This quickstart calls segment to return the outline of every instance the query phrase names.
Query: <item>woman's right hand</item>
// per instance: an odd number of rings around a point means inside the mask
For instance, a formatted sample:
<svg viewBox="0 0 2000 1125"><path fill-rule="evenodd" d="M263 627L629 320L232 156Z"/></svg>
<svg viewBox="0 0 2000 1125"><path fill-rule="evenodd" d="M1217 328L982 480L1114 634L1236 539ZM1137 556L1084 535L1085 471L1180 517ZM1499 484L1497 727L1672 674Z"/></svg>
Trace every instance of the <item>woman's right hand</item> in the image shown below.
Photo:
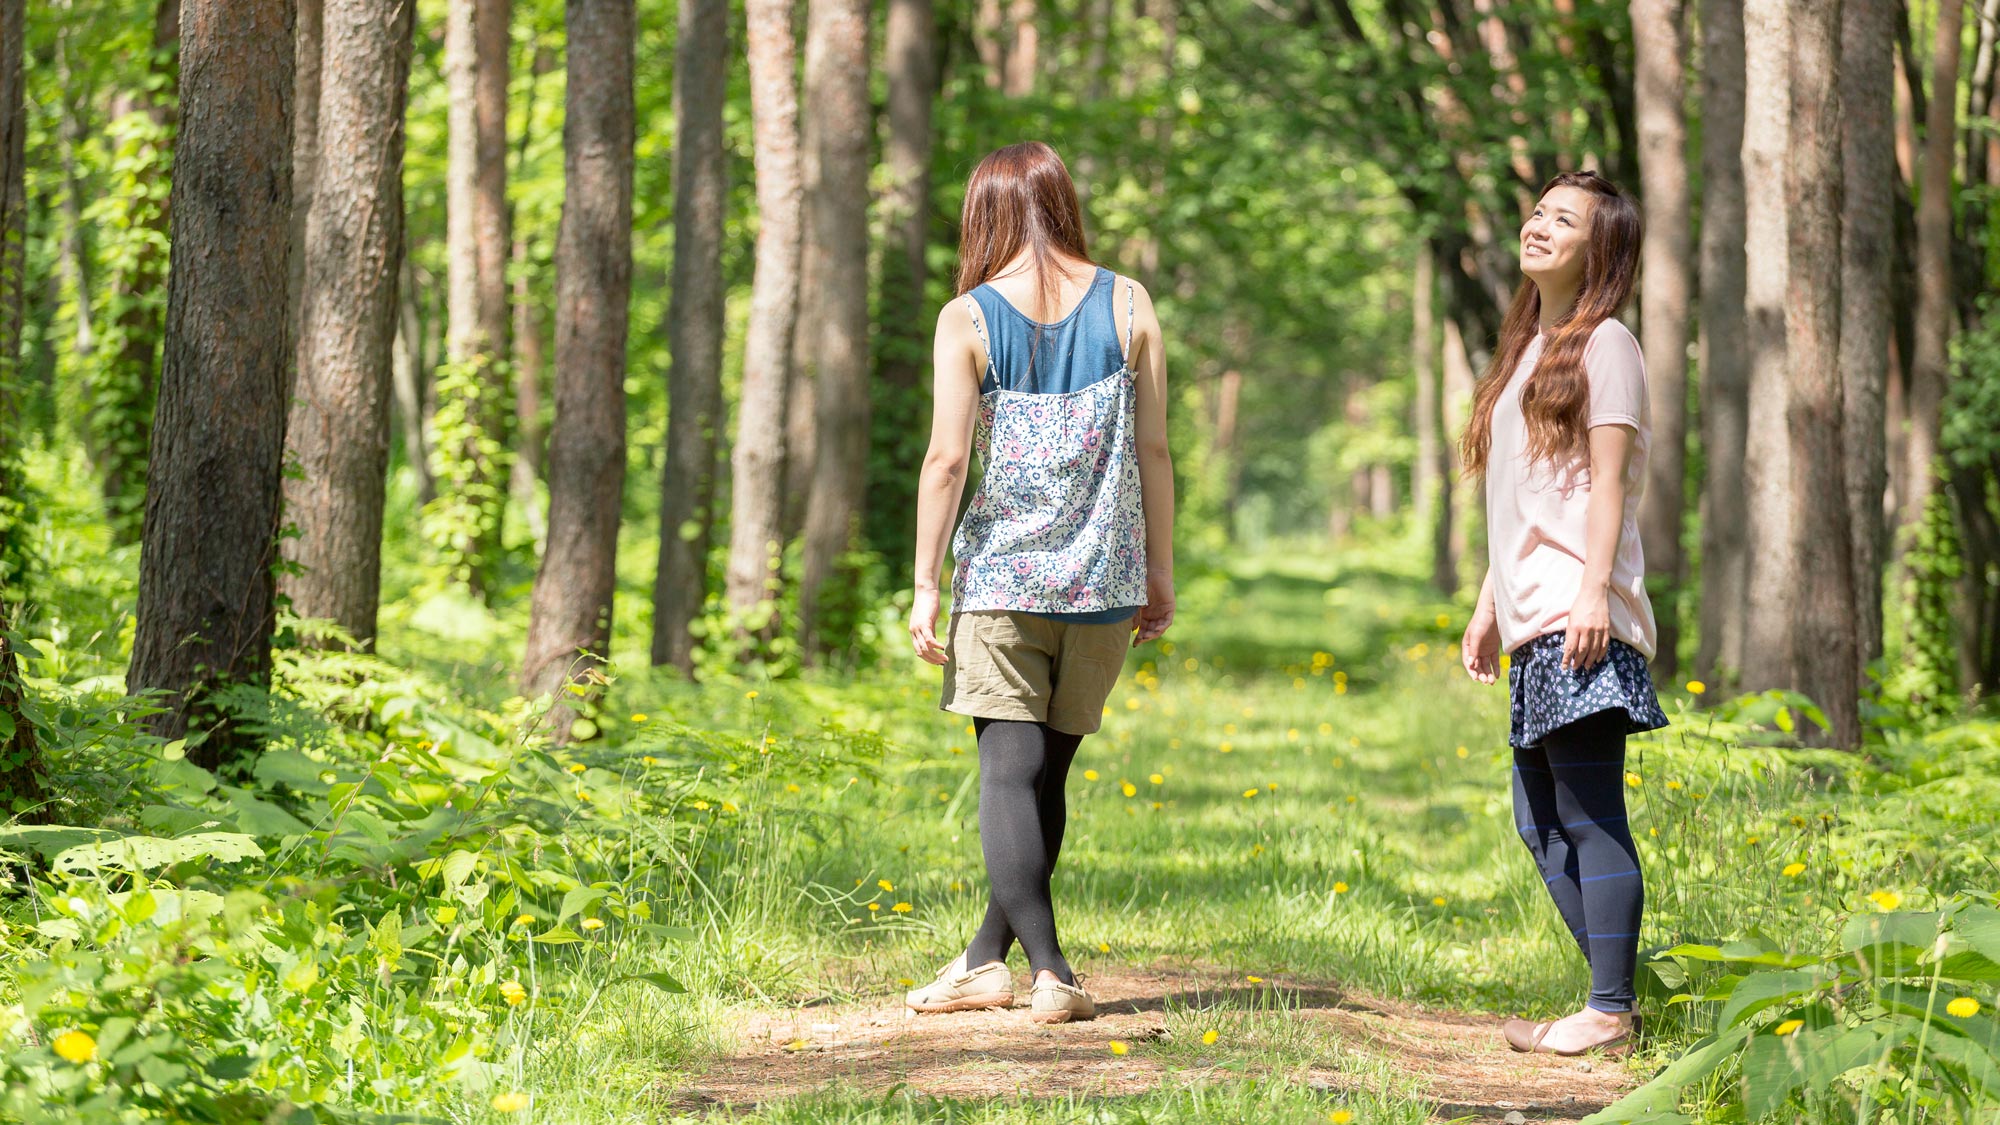
<svg viewBox="0 0 2000 1125"><path fill-rule="evenodd" d="M941 666L946 663L946 652L934 633L940 609L940 595L937 589L916 589L908 627L917 656L931 664Z"/></svg>
<svg viewBox="0 0 2000 1125"><path fill-rule="evenodd" d="M1496 614L1490 607L1483 606L1474 613L1461 641L1461 662L1469 676L1481 684L1491 685L1497 681L1499 666L1500 638Z"/></svg>

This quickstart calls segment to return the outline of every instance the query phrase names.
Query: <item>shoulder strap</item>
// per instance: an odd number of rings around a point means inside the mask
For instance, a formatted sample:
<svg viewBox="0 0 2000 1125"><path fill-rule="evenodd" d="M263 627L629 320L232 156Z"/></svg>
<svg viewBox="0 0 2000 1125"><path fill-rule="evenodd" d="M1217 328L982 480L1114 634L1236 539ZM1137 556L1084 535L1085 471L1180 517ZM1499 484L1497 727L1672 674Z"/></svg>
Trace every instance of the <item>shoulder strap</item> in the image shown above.
<svg viewBox="0 0 2000 1125"><path fill-rule="evenodd" d="M1134 308L1134 283L1127 278L1127 322L1125 328L1125 336L1123 354L1124 361L1129 365L1132 340Z"/></svg>
<svg viewBox="0 0 2000 1125"><path fill-rule="evenodd" d="M986 358L988 373L993 368L993 358L990 343L984 325L979 306L971 291L967 291L961 298L965 303L982 346L982 350Z"/></svg>

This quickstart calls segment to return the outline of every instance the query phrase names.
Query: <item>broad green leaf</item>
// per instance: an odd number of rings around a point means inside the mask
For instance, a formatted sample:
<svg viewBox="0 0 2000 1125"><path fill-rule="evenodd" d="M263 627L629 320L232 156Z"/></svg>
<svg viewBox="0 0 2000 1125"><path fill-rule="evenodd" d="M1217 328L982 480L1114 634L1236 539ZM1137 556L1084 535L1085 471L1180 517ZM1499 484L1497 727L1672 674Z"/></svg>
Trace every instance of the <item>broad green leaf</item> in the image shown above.
<svg viewBox="0 0 2000 1125"><path fill-rule="evenodd" d="M1852 917L1842 929L1839 949L1843 952L1857 952L1870 946L1902 944L1926 951L1936 941L1939 915L1935 912L1900 912L1879 914L1862 914Z"/></svg>
<svg viewBox="0 0 2000 1125"><path fill-rule="evenodd" d="M1795 1090L1823 1091L1849 1070L1872 1061L1892 1044L1885 1044L1881 1030L1873 1024L1850 1029L1834 1025L1804 1028L1786 1037L1766 1032L1754 1036L1742 1057L1745 1117L1754 1121L1784 1102Z"/></svg>
<svg viewBox="0 0 2000 1125"><path fill-rule="evenodd" d="M53 862L54 869L67 873L108 868L127 870L145 870L200 858L223 863L262 857L264 853L251 836L240 833L209 832L171 838L131 836L71 848L58 855Z"/></svg>
<svg viewBox="0 0 2000 1125"><path fill-rule="evenodd" d="M454 888L466 883L476 868L478 857L475 853L456 848L445 858L442 868L444 885L448 888Z"/></svg>
<svg viewBox="0 0 2000 1125"><path fill-rule="evenodd" d="M1820 987L1827 978L1816 968L1779 971L1765 971L1748 975L1738 984L1718 1017L1717 1024L1722 1027L1735 1027L1752 1015L1774 1005L1793 1002Z"/></svg>
<svg viewBox="0 0 2000 1125"><path fill-rule="evenodd" d="M564 896L556 919L559 923L591 906L607 897L610 892L606 889L581 886L572 889Z"/></svg>
<svg viewBox="0 0 2000 1125"><path fill-rule="evenodd" d="M1943 1062L1962 1073L1967 1084L1984 1095L1976 1094L1977 1104L1987 1105L1992 1094L2000 1092L2000 1064L1986 1046L1967 1038L1945 1035L1933 1035L1926 1040L1925 1049L1932 1058Z"/></svg>
<svg viewBox="0 0 2000 1125"><path fill-rule="evenodd" d="M1990 961L2000 964L2000 910L1981 904L1973 904L1961 908L1952 920L1952 932L1972 949L1982 954Z"/></svg>
<svg viewBox="0 0 2000 1125"><path fill-rule="evenodd" d="M688 990L682 984L665 972L653 972L642 974L631 974L616 978L610 983L615 984L627 981L636 981L650 984L666 993L683 994Z"/></svg>
<svg viewBox="0 0 2000 1125"><path fill-rule="evenodd" d="M580 942L584 940L579 934L564 926L559 926L547 932L536 936L532 940L539 944L568 944Z"/></svg>
<svg viewBox="0 0 2000 1125"><path fill-rule="evenodd" d="M1607 1108L1584 1119L1582 1125L1678 1125L1690 1120L1679 1113L1680 1094L1685 1087L1706 1077L1732 1057L1749 1037L1749 1029L1738 1027L1703 1039L1645 1084Z"/></svg>
<svg viewBox="0 0 2000 1125"><path fill-rule="evenodd" d="M1725 960L1721 949L1715 945L1693 944L1682 944L1664 951L1661 957L1682 957L1694 960L1710 962L1720 962Z"/></svg>

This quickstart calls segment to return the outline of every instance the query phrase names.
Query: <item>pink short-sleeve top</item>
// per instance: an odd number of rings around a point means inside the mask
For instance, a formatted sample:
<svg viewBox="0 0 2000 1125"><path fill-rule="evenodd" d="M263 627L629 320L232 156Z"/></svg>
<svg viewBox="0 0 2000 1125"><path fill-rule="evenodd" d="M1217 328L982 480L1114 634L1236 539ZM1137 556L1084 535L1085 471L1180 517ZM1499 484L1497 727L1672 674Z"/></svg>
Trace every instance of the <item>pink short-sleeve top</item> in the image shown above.
<svg viewBox="0 0 2000 1125"><path fill-rule="evenodd" d="M1591 487L1587 456L1567 465L1527 461L1527 429L1520 402L1522 388L1534 372L1546 338L1539 333L1526 349L1493 409L1486 481L1489 557L1502 650L1510 652L1535 637L1562 630L1581 588L1585 566L1586 516ZM1583 356L1588 380L1588 426L1623 425L1636 431L1626 474L1620 537L1611 571L1609 607L1612 635L1651 659L1656 651L1656 623L1644 583L1644 562L1637 520L1651 432L1643 356L1632 332L1616 319L1606 319L1593 332Z"/></svg>

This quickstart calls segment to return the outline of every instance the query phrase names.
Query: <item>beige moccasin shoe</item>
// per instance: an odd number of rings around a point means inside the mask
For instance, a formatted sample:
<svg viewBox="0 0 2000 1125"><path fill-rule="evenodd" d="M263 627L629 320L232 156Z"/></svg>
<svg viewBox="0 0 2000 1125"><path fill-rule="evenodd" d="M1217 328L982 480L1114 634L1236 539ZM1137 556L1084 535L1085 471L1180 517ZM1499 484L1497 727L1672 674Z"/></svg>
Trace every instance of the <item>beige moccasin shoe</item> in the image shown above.
<svg viewBox="0 0 2000 1125"><path fill-rule="evenodd" d="M1032 986L1031 999L1031 1019L1039 1023L1059 1023L1095 1019L1097 1011L1093 998L1082 988L1051 979L1037 979Z"/></svg>
<svg viewBox="0 0 2000 1125"><path fill-rule="evenodd" d="M908 993L906 999L907 1006L918 1013L936 1013L1011 1007L1014 1000L1014 988L1011 972L1003 962L993 961L974 969L967 969L962 955L942 969L932 982Z"/></svg>

